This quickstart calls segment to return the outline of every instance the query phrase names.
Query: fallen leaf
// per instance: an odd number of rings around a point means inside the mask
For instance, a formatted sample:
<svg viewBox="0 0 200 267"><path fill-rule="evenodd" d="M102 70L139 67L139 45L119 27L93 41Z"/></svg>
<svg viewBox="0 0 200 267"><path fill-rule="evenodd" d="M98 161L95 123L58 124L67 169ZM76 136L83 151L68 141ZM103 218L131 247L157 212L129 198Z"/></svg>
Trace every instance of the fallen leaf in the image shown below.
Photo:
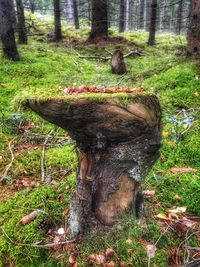
<svg viewBox="0 0 200 267"><path fill-rule="evenodd" d="M114 256L115 250L114 252L113 248L107 248L105 254L106 257L112 258Z"/></svg>
<svg viewBox="0 0 200 267"><path fill-rule="evenodd" d="M98 264L105 264L106 260L105 256L102 254L96 254L95 257L95 262Z"/></svg>
<svg viewBox="0 0 200 267"><path fill-rule="evenodd" d="M174 209L168 209L167 211L171 213L182 213L186 212L187 208L185 207L178 207Z"/></svg>
<svg viewBox="0 0 200 267"><path fill-rule="evenodd" d="M174 199L178 201L182 199L181 198L177 193L174 197Z"/></svg>
<svg viewBox="0 0 200 267"><path fill-rule="evenodd" d="M89 265L93 265L95 263L96 259L96 258L95 254L91 254L93 255L89 255L87 259Z"/></svg>
<svg viewBox="0 0 200 267"><path fill-rule="evenodd" d="M115 267L115 263L116 262L112 261L108 263L105 263L105 266L108 267Z"/></svg>
<svg viewBox="0 0 200 267"><path fill-rule="evenodd" d="M157 218L164 220L169 220L168 216L164 213L158 213L160 214L156 215L156 219Z"/></svg>
<svg viewBox="0 0 200 267"><path fill-rule="evenodd" d="M122 261L119 262L119 267L126 267L127 266L126 262Z"/></svg>
<svg viewBox="0 0 200 267"><path fill-rule="evenodd" d="M76 261L75 257L71 255L69 256L69 260L68 260L71 265L73 265Z"/></svg>
<svg viewBox="0 0 200 267"><path fill-rule="evenodd" d="M128 238L126 241L127 244L131 244L132 243L132 239Z"/></svg>
<svg viewBox="0 0 200 267"><path fill-rule="evenodd" d="M155 190L145 190L141 192L143 193L142 194L145 196L151 196L155 195Z"/></svg>
<svg viewBox="0 0 200 267"><path fill-rule="evenodd" d="M173 173L184 173L197 172L197 170L189 167L174 167L169 170Z"/></svg>
<svg viewBox="0 0 200 267"><path fill-rule="evenodd" d="M25 216L21 219L20 223L24 225L28 224L33 221L36 217L38 213L38 211L34 211L29 214Z"/></svg>
<svg viewBox="0 0 200 267"><path fill-rule="evenodd" d="M155 253L157 249L155 245L147 245L147 255L149 259L151 259L155 257Z"/></svg>

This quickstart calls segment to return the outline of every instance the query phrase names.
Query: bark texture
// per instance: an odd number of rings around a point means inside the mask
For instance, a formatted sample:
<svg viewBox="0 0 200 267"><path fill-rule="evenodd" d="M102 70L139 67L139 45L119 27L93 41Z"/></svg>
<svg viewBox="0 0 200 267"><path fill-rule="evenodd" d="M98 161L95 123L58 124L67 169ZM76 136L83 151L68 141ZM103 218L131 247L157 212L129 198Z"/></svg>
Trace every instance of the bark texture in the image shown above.
<svg viewBox="0 0 200 267"><path fill-rule="evenodd" d="M119 32L124 32L125 28L125 2L126 4L125 0L120 0L120 9L119 24Z"/></svg>
<svg viewBox="0 0 200 267"><path fill-rule="evenodd" d="M182 24L182 20L183 6L183 0L179 0L178 10L177 15L177 21L176 30L176 34L180 35L181 34Z"/></svg>
<svg viewBox="0 0 200 267"><path fill-rule="evenodd" d="M125 64L123 54L118 48L114 53L112 59L112 73L120 75L127 73Z"/></svg>
<svg viewBox="0 0 200 267"><path fill-rule="evenodd" d="M3 48L3 52L6 57L15 61L19 60L19 56L15 40L15 38L13 26L12 13L11 15L12 8L12 4L10 0L0 0L0 35L2 43Z"/></svg>
<svg viewBox="0 0 200 267"><path fill-rule="evenodd" d="M155 40L156 26L157 10L157 0L152 0L151 9L151 18L149 32L149 38L147 43L149 44L147 45L155 45Z"/></svg>
<svg viewBox="0 0 200 267"><path fill-rule="evenodd" d="M140 24L139 25L140 29L144 29L144 15L145 11L144 13L145 9L144 11L145 7L145 0L140 0Z"/></svg>
<svg viewBox="0 0 200 267"><path fill-rule="evenodd" d="M187 50L189 54L194 55L198 53L199 55L200 51L200 1L198 0L192 0L191 7L190 15L188 32L187 37L188 41Z"/></svg>
<svg viewBox="0 0 200 267"><path fill-rule="evenodd" d="M21 44L27 44L27 34L25 22L24 9L23 3L22 0L16 0L17 14L17 22L18 20L17 26L18 38L18 42Z"/></svg>
<svg viewBox="0 0 200 267"><path fill-rule="evenodd" d="M102 39L106 39L108 36L108 0L92 0L92 25L91 32L89 37L89 41L97 41Z"/></svg>
<svg viewBox="0 0 200 267"><path fill-rule="evenodd" d="M78 10L77 5L77 1L75 0L73 0L73 4L74 16L74 20L75 28L78 29L80 28L79 21Z"/></svg>
<svg viewBox="0 0 200 267"><path fill-rule="evenodd" d="M29 0L29 4L32 15L33 14L35 13L36 7L35 0Z"/></svg>
<svg viewBox="0 0 200 267"><path fill-rule="evenodd" d="M62 39L61 22L61 17L60 4L60 0L53 0L54 10L54 40L57 42L61 41Z"/></svg>
<svg viewBox="0 0 200 267"><path fill-rule="evenodd" d="M70 135L77 143L78 166L76 191L73 195L70 206L70 218L69 222L71 231L73 236L85 231L91 222L91 218L95 218L104 225L113 225L118 217L125 209L130 208L134 210L139 186L142 180L147 174L158 157L161 138L161 112L159 103L156 97L152 96L133 96L126 106L122 105L118 98L111 98L106 101L94 101L85 99L81 99L73 101L69 104L62 100L34 101L28 100L29 107L45 119L59 126L68 131Z"/></svg>

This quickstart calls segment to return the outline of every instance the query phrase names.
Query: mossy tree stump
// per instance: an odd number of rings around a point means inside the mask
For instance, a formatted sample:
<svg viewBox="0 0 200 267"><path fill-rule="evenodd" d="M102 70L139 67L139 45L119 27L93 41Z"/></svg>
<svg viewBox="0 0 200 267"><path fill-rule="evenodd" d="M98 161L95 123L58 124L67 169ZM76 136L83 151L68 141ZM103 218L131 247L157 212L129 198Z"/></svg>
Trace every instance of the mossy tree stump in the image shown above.
<svg viewBox="0 0 200 267"><path fill-rule="evenodd" d="M86 97L75 97L63 99L54 99L37 101L29 100L28 104L30 108L46 120L59 126L68 131L70 135L77 143L78 166L76 191L73 195L70 206L70 227L73 237L85 230L90 222L91 216L95 216L102 224L109 225L113 225L118 215L127 208L131 208L135 209L135 201L139 186L142 180L147 174L159 156L159 152L161 137L161 112L159 102L155 96L139 95L132 94L115 94L114 98L112 94L106 94L103 100Z"/></svg>

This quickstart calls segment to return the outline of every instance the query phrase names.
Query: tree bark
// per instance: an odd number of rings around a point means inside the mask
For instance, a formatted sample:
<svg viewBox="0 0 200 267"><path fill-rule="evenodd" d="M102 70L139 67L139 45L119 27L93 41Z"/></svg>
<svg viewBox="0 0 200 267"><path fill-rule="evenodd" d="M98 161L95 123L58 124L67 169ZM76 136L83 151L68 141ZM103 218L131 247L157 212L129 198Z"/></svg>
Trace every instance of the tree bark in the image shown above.
<svg viewBox="0 0 200 267"><path fill-rule="evenodd" d="M24 9L23 3L22 0L16 0L17 14L17 18L18 22L17 24L18 38L18 42L21 44L27 44L27 34L25 22Z"/></svg>
<svg viewBox="0 0 200 267"><path fill-rule="evenodd" d="M119 23L119 32L124 32L125 30L125 0L120 0L120 13L119 20L120 18Z"/></svg>
<svg viewBox="0 0 200 267"><path fill-rule="evenodd" d="M61 22L61 18L60 5L60 0L53 0L54 10L54 40L57 42L61 41L62 39Z"/></svg>
<svg viewBox="0 0 200 267"><path fill-rule="evenodd" d="M102 101L98 100L90 100L86 98L80 98L76 100L72 97L72 101L60 100L37 101L29 100L28 103L29 107L45 119L67 130L71 137L76 140L78 160L77 183L76 190L72 197L70 207L70 217L69 221L71 232L73 236L85 231L91 223L92 218L105 225L113 225L120 214L126 209L131 209L135 212L136 200L140 183L150 170L159 155L159 151L161 138L161 114L159 102L155 96L136 95L130 94L124 99L117 96L113 97L108 96L107 100ZM122 104L125 99L130 101Z"/></svg>
<svg viewBox="0 0 200 267"><path fill-rule="evenodd" d="M73 4L74 16L74 20L75 28L78 29L80 28L79 21L78 10L77 5L77 1L75 0L73 0Z"/></svg>
<svg viewBox="0 0 200 267"><path fill-rule="evenodd" d="M12 15L11 13L12 9L12 5L10 1L11 0L0 0L0 35L2 43L4 56L15 61L19 60L19 56L16 44L13 26Z"/></svg>
<svg viewBox="0 0 200 267"><path fill-rule="evenodd" d="M150 25L149 34L148 45L155 45L155 40L156 26L157 10L157 0L152 0L151 9L151 18Z"/></svg>
<svg viewBox="0 0 200 267"><path fill-rule="evenodd" d="M116 74L121 75L125 74L127 71L126 72L126 67L125 65L123 53L118 49L116 49L112 57L112 73Z"/></svg>
<svg viewBox="0 0 200 267"><path fill-rule="evenodd" d="M199 54L200 52L200 1L198 0L192 0L190 13L189 26L188 30L187 37L188 42L187 47L188 54L192 55Z"/></svg>
<svg viewBox="0 0 200 267"><path fill-rule="evenodd" d="M103 39L107 39L108 35L108 0L92 0L92 25L91 32L89 37L89 41L95 41L93 42Z"/></svg>
<svg viewBox="0 0 200 267"><path fill-rule="evenodd" d="M179 0L178 10L177 15L177 21L176 30L176 34L180 35L181 34L182 24L182 19L183 5L183 0Z"/></svg>
<svg viewBox="0 0 200 267"><path fill-rule="evenodd" d="M36 9L35 0L29 0L29 4L30 8L32 14L34 14Z"/></svg>
<svg viewBox="0 0 200 267"><path fill-rule="evenodd" d="M140 29L144 29L144 14L145 0L141 0L140 3L140 23L139 27Z"/></svg>

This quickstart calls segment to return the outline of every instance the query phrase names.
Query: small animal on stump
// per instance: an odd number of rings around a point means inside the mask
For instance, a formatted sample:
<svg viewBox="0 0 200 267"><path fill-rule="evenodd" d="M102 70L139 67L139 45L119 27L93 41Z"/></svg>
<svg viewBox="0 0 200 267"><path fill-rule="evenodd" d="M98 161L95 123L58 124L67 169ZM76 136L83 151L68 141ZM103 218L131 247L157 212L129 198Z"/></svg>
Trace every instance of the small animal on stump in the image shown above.
<svg viewBox="0 0 200 267"><path fill-rule="evenodd" d="M117 49L114 53L112 59L112 73L120 75L127 73L125 64L123 54L120 49Z"/></svg>

